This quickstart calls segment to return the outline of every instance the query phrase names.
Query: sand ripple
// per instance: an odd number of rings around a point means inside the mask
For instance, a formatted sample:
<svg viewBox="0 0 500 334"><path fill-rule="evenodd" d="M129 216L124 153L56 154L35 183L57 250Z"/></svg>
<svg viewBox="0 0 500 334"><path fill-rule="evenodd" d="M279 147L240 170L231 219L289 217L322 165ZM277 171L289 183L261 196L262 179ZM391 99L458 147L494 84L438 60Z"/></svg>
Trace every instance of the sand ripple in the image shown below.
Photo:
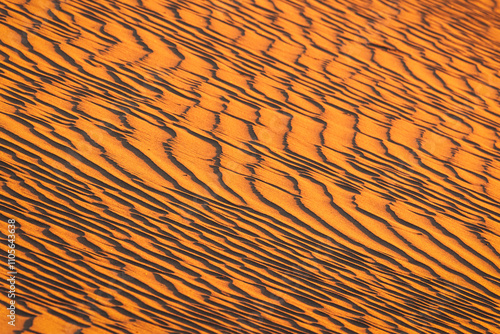
<svg viewBox="0 0 500 334"><path fill-rule="evenodd" d="M0 9L0 216L19 221L18 333L350 333L500 333L500 11L497 0L454 1L200 0L175 1L143 0L3 0ZM12 331L2 319L0 332ZM0 304L6 307L8 300L2 292Z"/></svg>

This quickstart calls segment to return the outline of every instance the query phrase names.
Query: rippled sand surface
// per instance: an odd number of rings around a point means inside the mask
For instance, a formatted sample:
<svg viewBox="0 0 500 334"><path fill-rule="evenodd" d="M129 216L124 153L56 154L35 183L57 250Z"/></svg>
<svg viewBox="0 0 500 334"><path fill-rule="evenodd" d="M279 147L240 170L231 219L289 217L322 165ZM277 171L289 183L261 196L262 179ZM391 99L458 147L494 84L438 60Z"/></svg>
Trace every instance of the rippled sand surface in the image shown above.
<svg viewBox="0 0 500 334"><path fill-rule="evenodd" d="M0 319L0 333L84 334L103 333L351 333L500 333L500 9L497 1L477 1L209 0L170 1L158 0L3 0L0 5L0 165L2 236L9 217L18 221L17 327L8 326L4 310ZM0 301L3 310L9 301L2 291Z"/></svg>

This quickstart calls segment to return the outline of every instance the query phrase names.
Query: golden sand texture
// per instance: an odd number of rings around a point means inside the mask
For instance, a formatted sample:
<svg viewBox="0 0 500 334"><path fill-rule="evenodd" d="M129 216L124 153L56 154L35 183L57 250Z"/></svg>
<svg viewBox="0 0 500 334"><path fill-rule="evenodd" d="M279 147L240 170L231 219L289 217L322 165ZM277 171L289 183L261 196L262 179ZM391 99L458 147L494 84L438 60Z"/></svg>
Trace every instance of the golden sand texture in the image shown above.
<svg viewBox="0 0 500 334"><path fill-rule="evenodd" d="M352 1L342 0L120 0L3 0L0 4L0 209L2 237L9 217L18 221L17 257L18 267L16 327L8 326L4 310L0 319L0 333L60 334L135 333L144 334L335 333L358 334L401 333L500 333L500 8L497 0ZM3 310L9 301L2 291L0 305ZM0 252L7 255L5 237Z"/></svg>

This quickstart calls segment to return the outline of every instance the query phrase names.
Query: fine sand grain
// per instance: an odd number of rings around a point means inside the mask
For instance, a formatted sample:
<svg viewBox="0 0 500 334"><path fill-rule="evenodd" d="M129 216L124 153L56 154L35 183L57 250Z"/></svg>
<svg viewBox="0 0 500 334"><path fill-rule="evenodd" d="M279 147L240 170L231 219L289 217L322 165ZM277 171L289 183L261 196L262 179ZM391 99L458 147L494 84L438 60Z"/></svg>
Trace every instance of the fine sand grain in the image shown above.
<svg viewBox="0 0 500 334"><path fill-rule="evenodd" d="M7 324L8 283L2 283L0 333L47 334L232 334L261 333L265 334L500 333L500 6L498 0L372 0L1 0L0 7L0 207L2 246L1 277L7 277L7 220L16 219L16 326Z"/></svg>

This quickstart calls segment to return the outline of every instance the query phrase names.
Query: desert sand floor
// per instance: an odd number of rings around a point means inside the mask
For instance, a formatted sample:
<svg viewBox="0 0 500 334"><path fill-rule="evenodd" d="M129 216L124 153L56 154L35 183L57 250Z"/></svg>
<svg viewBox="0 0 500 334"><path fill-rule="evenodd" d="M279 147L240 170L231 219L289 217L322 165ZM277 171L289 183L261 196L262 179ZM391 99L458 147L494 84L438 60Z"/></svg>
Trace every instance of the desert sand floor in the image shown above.
<svg viewBox="0 0 500 334"><path fill-rule="evenodd" d="M2 278L7 276L7 219L16 219L16 327L7 324L7 282L2 283L0 333L65 334L130 333L145 334L336 333L343 334L416 333L500 333L500 9L498 0L398 0L176 0L2 0L0 6L0 195Z"/></svg>

